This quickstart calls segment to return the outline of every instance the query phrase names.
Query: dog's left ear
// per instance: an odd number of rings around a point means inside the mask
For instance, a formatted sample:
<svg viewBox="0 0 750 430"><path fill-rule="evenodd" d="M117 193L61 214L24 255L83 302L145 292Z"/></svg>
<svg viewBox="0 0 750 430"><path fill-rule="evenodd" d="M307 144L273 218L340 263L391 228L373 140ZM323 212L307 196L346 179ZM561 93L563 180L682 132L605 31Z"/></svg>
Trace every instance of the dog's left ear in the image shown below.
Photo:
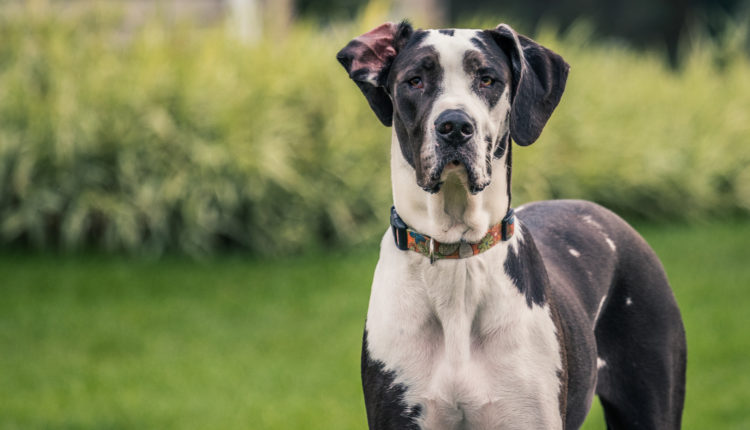
<svg viewBox="0 0 750 430"><path fill-rule="evenodd" d="M564 90L570 66L559 55L528 38L517 34L509 25L501 24L493 30L487 30L499 46L510 57L513 75L511 98L512 102L510 121L510 131L512 139L521 146L526 146L536 141L560 100Z"/></svg>
<svg viewBox="0 0 750 430"><path fill-rule="evenodd" d="M354 39L338 52L337 59L344 67L365 96L370 106L384 125L391 126L393 114L393 107L391 99L385 89L386 80L392 63L400 50L412 34L413 30L410 24L405 21L399 24L387 22Z"/></svg>

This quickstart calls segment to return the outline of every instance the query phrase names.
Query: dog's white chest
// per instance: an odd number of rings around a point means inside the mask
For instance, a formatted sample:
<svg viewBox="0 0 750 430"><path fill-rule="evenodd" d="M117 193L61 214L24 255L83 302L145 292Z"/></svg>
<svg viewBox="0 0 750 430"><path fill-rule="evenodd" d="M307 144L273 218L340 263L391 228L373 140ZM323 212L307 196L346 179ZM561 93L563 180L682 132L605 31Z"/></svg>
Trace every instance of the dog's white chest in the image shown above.
<svg viewBox="0 0 750 430"><path fill-rule="evenodd" d="M376 270L367 320L368 348L371 359L382 362L386 370L395 372L395 383L405 385L404 401L410 408L421 407L419 422L423 429L492 429L501 428L556 429L562 427L559 409L559 372L561 368L560 349L548 307L531 306L502 269L508 246L501 245L472 258L457 260L440 260L431 265L428 259L416 253L399 251L392 244L392 239L386 236L381 248L381 257Z"/></svg>

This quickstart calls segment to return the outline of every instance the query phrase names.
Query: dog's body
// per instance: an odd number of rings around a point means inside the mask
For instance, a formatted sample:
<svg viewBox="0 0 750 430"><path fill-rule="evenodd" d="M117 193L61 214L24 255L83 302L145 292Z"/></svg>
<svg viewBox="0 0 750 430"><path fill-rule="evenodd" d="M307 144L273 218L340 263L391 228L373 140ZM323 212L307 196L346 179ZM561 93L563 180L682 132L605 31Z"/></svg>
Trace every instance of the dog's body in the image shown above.
<svg viewBox="0 0 750 430"><path fill-rule="evenodd" d="M371 429L545 429L578 428L585 418L595 393L601 398L609 428L679 429L684 396L685 340L679 311L659 260L640 236L616 215L591 203L576 201L554 201L529 204L516 210L515 233L467 258L434 259L399 246L390 231L384 237L372 288L362 352L362 374L368 420ZM386 24L352 41L338 56L382 122L394 126L391 168L395 209L407 225L438 243L460 246L483 241L487 231L510 213L510 138L523 146L535 141L563 93L568 67L561 57L502 25L493 30L447 30L413 31L408 24Z"/></svg>

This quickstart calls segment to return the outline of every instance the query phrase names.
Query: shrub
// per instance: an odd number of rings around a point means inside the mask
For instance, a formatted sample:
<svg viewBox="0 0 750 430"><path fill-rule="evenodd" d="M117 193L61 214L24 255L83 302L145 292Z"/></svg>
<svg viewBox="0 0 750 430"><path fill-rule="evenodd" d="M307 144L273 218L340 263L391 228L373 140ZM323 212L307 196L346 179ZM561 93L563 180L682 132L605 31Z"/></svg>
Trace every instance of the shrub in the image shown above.
<svg viewBox="0 0 750 430"><path fill-rule="evenodd" d="M564 41L542 36L546 43L562 54L572 66L566 94L537 145L517 152L520 166L514 188L528 198L553 198L576 197L597 201L627 216L654 221L697 220L711 216L746 215L750 209L750 123L747 119L750 114L750 63L744 52L738 50L729 55L730 61L718 63L719 47L700 40L687 52L682 69L671 70L660 55L640 53L620 47L589 43L574 31Z"/></svg>
<svg viewBox="0 0 750 430"><path fill-rule="evenodd" d="M374 240L386 227L390 195L388 168L390 131L381 125L335 60L335 52L362 29L350 24L320 29L309 23L296 23L285 36L268 36L247 46L228 36L224 24L198 25L158 18L129 29L123 16L104 9L44 9L32 4L0 11L0 175L0 242L7 244L29 244L38 248L126 250L153 252L176 251L199 254L236 246L257 254L283 254L320 246L345 245ZM560 52L573 66L566 96L537 145L515 151L514 202L562 196L593 199L628 215L657 220L691 219L750 210L750 121L750 65L745 55L733 55L719 67L713 61L712 48L704 44L693 49L683 70L673 73L658 57L595 43L574 35L561 39L542 34L543 42Z"/></svg>

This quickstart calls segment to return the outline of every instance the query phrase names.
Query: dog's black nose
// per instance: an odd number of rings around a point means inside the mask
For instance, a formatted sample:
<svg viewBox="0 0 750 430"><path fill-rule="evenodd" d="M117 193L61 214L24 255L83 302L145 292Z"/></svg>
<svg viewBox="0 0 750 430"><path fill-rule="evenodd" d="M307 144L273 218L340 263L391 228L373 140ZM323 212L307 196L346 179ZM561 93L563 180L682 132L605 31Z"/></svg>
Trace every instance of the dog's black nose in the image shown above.
<svg viewBox="0 0 750 430"><path fill-rule="evenodd" d="M473 136L474 130L473 122L467 114L460 110L453 109L442 112L435 121L435 125L438 138L441 142L449 145L456 146L464 144Z"/></svg>

